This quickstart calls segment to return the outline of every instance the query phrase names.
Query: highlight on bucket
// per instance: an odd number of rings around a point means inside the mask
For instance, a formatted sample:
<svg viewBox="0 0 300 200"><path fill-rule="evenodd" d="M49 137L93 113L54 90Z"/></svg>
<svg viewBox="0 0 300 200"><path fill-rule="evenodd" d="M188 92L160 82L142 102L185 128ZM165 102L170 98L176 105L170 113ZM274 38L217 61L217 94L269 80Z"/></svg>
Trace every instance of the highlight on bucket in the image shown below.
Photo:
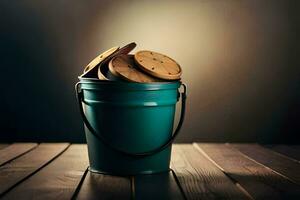
<svg viewBox="0 0 300 200"><path fill-rule="evenodd" d="M166 55L152 51L146 50L139 51L134 54L129 54L137 45L133 42L121 48L114 47L99 55L86 66L82 75L79 76L79 81L75 86L80 113L84 123L89 157L89 171L97 173L103 173L117 175L131 175L167 172L169 171L172 144L181 129L184 120L186 103L186 87L181 81L182 70L179 64L174 60ZM173 127L176 105L179 99L181 99L181 104L180 119L177 126L173 132ZM182 86L183 90L179 90Z"/></svg>

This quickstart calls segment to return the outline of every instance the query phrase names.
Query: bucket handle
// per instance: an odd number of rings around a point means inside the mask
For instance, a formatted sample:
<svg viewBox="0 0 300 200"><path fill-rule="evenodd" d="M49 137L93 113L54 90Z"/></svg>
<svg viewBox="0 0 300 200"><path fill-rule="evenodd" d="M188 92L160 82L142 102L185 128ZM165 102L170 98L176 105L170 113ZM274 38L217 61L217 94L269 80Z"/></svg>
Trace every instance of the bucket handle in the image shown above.
<svg viewBox="0 0 300 200"><path fill-rule="evenodd" d="M164 144L157 148L156 149L145 152L137 153L131 153L117 148L112 145L103 137L99 134L97 132L91 125L85 115L82 104L83 100L83 93L80 87L81 83L79 81L75 86L77 100L78 102L79 110L85 125L92 134L105 145L115 152L131 157L144 157L153 155L162 151L171 145L180 131L181 128L184 120L186 107L186 85L182 83L183 88L183 92L180 92L179 95L181 94L181 108L180 119L176 128L172 136Z"/></svg>

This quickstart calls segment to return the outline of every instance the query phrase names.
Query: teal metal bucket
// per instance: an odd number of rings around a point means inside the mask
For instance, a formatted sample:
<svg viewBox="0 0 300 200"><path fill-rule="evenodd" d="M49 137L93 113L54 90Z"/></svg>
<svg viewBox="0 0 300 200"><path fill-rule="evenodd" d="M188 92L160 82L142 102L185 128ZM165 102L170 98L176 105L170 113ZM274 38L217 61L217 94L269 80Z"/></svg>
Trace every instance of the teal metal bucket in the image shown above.
<svg viewBox="0 0 300 200"><path fill-rule="evenodd" d="M169 171L169 167L171 154L171 146L181 127L184 119L186 92L186 86L179 81L175 82L153 83L138 83L114 81L103 81L95 79L91 79L81 78L76 85L76 89L80 112L84 122L89 157L90 171L99 173L103 173L117 175L132 175L157 173ZM173 134L173 126L176 104L180 97L182 98L180 120ZM182 84L183 86L183 93L178 92Z"/></svg>

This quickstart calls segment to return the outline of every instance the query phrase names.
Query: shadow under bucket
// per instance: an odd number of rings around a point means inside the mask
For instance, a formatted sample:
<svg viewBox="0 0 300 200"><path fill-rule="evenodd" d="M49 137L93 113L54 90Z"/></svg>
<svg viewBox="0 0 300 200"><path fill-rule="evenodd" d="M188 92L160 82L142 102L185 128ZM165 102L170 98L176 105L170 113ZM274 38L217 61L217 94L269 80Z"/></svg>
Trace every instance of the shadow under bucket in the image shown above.
<svg viewBox="0 0 300 200"><path fill-rule="evenodd" d="M85 129L88 151L90 167L90 171L94 172L111 174L116 175L128 175L147 174L164 172L169 170L170 159L171 155L171 146L181 127L184 119L186 92L186 86L179 81L175 82L143 83L104 81L92 79L81 78L76 85L76 90L80 111L85 125ZM182 104L180 118L178 125L173 134L173 126L176 104L180 97L181 93ZM178 92L181 85L185 88L182 93Z"/></svg>

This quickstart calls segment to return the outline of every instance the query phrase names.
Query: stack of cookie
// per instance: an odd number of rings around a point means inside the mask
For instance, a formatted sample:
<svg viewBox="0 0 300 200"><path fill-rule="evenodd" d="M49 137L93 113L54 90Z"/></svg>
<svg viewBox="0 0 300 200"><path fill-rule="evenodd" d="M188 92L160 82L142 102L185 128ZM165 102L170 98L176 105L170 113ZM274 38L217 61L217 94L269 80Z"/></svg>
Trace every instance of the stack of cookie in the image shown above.
<svg viewBox="0 0 300 200"><path fill-rule="evenodd" d="M136 52L135 54L129 54L137 45L133 42L121 48L117 47L114 47L104 52L91 61L85 68L83 73L79 78L95 78L100 80L113 81L125 81L143 83L159 82L180 80L182 72L181 68L178 63L171 58L165 55L156 52L145 50Z"/></svg>

